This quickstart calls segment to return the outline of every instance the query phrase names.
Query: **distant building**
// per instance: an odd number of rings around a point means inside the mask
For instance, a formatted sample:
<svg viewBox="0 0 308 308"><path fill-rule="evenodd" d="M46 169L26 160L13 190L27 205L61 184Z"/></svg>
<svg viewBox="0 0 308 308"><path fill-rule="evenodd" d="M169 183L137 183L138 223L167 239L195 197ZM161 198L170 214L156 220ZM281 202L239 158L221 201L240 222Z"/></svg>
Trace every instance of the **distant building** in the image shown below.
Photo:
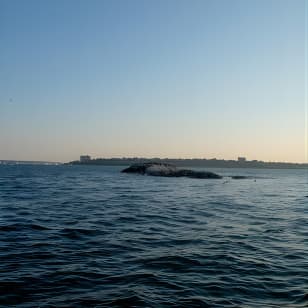
<svg viewBox="0 0 308 308"><path fill-rule="evenodd" d="M238 157L238 162L245 162L246 161L246 157Z"/></svg>
<svg viewBox="0 0 308 308"><path fill-rule="evenodd" d="M81 155L80 158L80 162L89 162L91 160L91 156L87 155Z"/></svg>

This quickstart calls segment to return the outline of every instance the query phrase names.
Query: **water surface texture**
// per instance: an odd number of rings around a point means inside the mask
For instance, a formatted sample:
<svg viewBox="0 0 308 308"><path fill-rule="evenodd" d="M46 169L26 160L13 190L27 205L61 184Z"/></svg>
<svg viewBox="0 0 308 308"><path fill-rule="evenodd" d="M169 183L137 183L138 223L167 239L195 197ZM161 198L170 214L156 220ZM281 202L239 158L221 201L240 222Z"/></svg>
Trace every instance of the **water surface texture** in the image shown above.
<svg viewBox="0 0 308 308"><path fill-rule="evenodd" d="M234 180L227 178L216 180L154 177L119 173L121 167L83 166L0 166L0 307L9 307L219 307L308 307L308 170L260 170L232 169L210 170L223 175L249 175L257 179Z"/></svg>

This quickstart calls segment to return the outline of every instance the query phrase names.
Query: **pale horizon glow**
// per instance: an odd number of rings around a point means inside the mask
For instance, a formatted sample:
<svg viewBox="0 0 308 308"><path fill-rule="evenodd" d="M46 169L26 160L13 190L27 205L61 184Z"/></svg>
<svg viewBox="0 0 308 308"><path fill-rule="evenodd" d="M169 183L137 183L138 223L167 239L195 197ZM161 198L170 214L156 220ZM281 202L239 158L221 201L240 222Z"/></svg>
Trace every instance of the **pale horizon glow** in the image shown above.
<svg viewBox="0 0 308 308"><path fill-rule="evenodd" d="M185 1L181 0L81 1L77 0L33 1L1 0L0 5L0 160L26 160L66 162L78 159L83 153L96 157L136 157L232 159L243 156L250 160L293 162L308 162L308 82L307 73L308 0L290 1L269 0L251 1L239 0Z"/></svg>

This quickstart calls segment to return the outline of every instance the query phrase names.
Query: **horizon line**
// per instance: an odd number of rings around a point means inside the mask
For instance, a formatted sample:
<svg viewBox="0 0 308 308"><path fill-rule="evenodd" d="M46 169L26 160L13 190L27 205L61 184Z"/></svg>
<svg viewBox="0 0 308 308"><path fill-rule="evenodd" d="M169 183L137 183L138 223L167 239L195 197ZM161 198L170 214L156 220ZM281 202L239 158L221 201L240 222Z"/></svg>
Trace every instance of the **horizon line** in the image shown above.
<svg viewBox="0 0 308 308"><path fill-rule="evenodd" d="M195 157L186 158L178 157L162 157L156 156L158 157L134 156L109 157L91 157L90 155L90 160L96 160L100 159L105 160L140 160L142 159L151 160L204 160L230 161L245 163L246 162L253 162L272 163L295 164L301 164L303 165L308 164L308 161L304 162L277 161L265 160L252 159L250 160L245 157L240 156L236 159L215 158ZM0 162L22 162L45 163L53 163L62 164L72 162L80 161L80 159L77 159L69 161L58 161L48 160L18 159L0 159ZM239 158L244 158L244 160L239 160ZM82 156L88 156L86 155L79 155Z"/></svg>

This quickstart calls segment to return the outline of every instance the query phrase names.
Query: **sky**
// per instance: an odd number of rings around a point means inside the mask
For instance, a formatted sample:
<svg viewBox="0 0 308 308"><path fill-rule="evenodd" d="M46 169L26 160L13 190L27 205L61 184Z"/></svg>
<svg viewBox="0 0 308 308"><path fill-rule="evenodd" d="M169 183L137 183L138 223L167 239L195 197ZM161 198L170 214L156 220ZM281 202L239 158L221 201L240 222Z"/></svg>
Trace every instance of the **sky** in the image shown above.
<svg viewBox="0 0 308 308"><path fill-rule="evenodd" d="M120 0L98 1L58 0L32 1L0 0L0 159L58 161L63 162L78 159L80 154L88 154L94 157L152 157L237 159L238 156L267 161L307 162L307 67L307 32L308 0L184 0Z"/></svg>

